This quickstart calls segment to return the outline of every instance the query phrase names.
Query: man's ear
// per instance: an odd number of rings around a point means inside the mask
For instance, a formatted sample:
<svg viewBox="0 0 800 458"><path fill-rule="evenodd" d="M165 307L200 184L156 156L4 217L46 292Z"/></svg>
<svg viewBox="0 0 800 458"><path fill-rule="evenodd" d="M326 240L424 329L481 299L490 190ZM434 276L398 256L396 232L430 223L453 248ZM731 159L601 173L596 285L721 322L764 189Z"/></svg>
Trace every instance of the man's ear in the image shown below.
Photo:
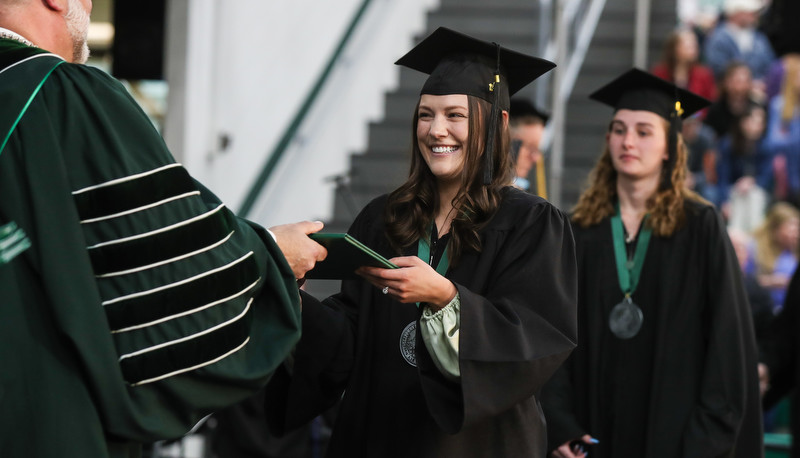
<svg viewBox="0 0 800 458"><path fill-rule="evenodd" d="M48 10L64 13L68 10L68 0L41 0L42 3Z"/></svg>

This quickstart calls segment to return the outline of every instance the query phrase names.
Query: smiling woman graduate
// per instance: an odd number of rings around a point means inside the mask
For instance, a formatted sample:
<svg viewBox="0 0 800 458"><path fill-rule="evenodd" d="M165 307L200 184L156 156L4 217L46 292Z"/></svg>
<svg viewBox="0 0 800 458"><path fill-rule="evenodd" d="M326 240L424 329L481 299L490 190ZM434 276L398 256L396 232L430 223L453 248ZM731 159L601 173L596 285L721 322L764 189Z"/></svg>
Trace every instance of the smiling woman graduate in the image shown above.
<svg viewBox="0 0 800 458"><path fill-rule="evenodd" d="M573 238L567 217L546 201L513 188L508 129L509 96L555 65L550 62L531 57L441 27L396 63L430 74L422 90L413 119L413 143L409 179L396 190L367 204L348 231L397 265L400 269L361 268L362 279L342 282L342 292L321 302L303 295L303 335L296 349L293 366L276 375L268 386L266 410L273 428L280 431L300 425L342 399L328 454L334 457L388 457L471 456L545 457L545 423L538 399L539 390L575 346L576 271Z"/></svg>
<svg viewBox="0 0 800 458"><path fill-rule="evenodd" d="M542 397L548 422L549 447L557 458L585 455L572 441L600 443L590 447L592 457L761 457L761 427L755 344L750 314L737 262L722 222L715 209L685 187L687 151L680 134L681 119L706 106L708 101L634 68L591 95L593 99L614 107L605 148L573 213L579 277L579 346L547 385Z"/></svg>

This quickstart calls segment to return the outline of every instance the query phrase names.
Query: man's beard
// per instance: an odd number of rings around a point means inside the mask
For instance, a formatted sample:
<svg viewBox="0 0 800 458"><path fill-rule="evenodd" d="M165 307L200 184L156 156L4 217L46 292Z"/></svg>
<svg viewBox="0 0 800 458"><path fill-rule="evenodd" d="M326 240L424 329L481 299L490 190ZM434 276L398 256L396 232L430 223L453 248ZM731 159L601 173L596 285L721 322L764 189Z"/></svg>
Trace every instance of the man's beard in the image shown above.
<svg viewBox="0 0 800 458"><path fill-rule="evenodd" d="M87 61L90 53L88 46L88 32L90 21L90 17L88 12L83 7L80 0L69 0L67 13L64 17L68 31L73 43L73 57L72 62L84 64Z"/></svg>

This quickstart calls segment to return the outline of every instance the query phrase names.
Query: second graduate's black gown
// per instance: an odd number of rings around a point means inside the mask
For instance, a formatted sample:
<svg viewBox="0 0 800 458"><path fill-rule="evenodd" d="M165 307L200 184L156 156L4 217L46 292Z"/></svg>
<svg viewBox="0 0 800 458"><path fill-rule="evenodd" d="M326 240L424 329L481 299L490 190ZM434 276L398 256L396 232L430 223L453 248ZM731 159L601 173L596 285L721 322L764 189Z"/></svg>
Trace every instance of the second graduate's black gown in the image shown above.
<svg viewBox="0 0 800 458"><path fill-rule="evenodd" d="M624 298L618 284L610 219L588 228L575 227L579 280L579 346L547 385L543 394L543 403L548 422L549 450L587 433L598 439L600 444L591 446L589 454L595 458L660 457L758 457L763 455L755 344L750 313L735 256L728 240L724 226L713 208L694 202L686 202L687 224L670 237L651 236L638 287L631 298L644 311L643 327L635 337L623 341L610 332L608 320L611 309Z"/></svg>
<svg viewBox="0 0 800 458"><path fill-rule="evenodd" d="M800 269L796 269L788 288L783 308L778 316L773 319L764 343L763 362L769 367L770 387L764 397L764 408L769 409L782 400L784 396L791 395L791 432L794 439L791 457L796 458L800 457L800 403L797 399L798 382L800 378L800 329Z"/></svg>
<svg viewBox="0 0 800 458"><path fill-rule="evenodd" d="M461 296L459 363L461 375L459 383L449 381L437 370L418 331L419 309L413 304L401 304L363 280L344 281L341 293L320 303L306 294L303 298L303 334L295 354L293 376L282 370L268 384L266 408L272 427L279 432L301 424L342 398L328 453L331 457L544 457L546 445L545 421L538 401L539 390L575 346L576 277L573 239L568 219L548 202L512 188L506 188L501 206L488 224L481 230L482 252L464 252L459 263L448 270L446 277L453 281ZM349 233L388 258L393 256L384 233L383 215L386 196L371 202L356 219ZM415 245L404 255L417 255Z"/></svg>

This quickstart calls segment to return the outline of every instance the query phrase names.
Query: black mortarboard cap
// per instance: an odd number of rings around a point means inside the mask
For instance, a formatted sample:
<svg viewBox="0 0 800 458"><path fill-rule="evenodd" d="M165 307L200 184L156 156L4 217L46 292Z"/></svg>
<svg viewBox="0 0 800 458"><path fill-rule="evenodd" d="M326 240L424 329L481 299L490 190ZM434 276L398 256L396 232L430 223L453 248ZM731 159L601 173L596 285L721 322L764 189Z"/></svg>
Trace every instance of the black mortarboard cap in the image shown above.
<svg viewBox="0 0 800 458"><path fill-rule="evenodd" d="M552 62L507 49L493 43L477 39L444 27L440 27L394 63L431 75L422 87L421 94L439 95L464 94L478 97L492 104L490 123L487 127L484 179L485 184L491 183L492 151L494 147L495 126L501 110L508 110L510 105L510 96L556 65Z"/></svg>
<svg viewBox="0 0 800 458"><path fill-rule="evenodd" d="M669 177L676 160L677 136L681 131L683 119L711 104L708 100L689 91L678 87L672 83L637 68L633 68L591 94L590 98L613 107L615 111L623 109L648 111L656 114L669 121L667 173ZM667 186L665 181L661 186Z"/></svg>
<svg viewBox="0 0 800 458"><path fill-rule="evenodd" d="M512 119L516 117L529 116L541 119L545 125L549 119L550 114L542 110L527 99L518 97L514 98L511 98L510 105L510 109L509 113Z"/></svg>
<svg viewBox="0 0 800 458"><path fill-rule="evenodd" d="M675 114L677 101L678 114L681 118L685 118L709 105L708 100L689 91L678 87L672 83L637 68L633 68L591 94L590 98L610 106L616 110L623 109L650 111L668 120Z"/></svg>

